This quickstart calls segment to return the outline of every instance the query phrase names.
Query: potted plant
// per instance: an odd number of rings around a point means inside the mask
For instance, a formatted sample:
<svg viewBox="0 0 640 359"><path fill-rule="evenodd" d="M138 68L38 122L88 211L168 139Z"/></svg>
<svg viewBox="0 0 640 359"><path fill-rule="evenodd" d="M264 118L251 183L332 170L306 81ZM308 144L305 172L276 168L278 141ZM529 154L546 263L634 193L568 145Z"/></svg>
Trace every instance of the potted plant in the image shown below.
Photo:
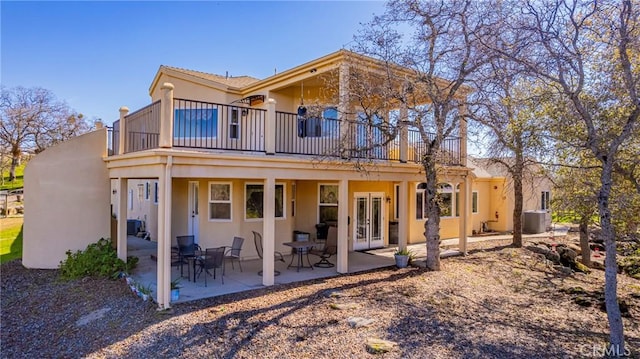
<svg viewBox="0 0 640 359"><path fill-rule="evenodd" d="M178 278L170 282L171 294L171 301L177 301L179 298L179 291L180 287L179 283L180 279Z"/></svg>
<svg viewBox="0 0 640 359"><path fill-rule="evenodd" d="M145 287L141 285L138 286L138 288L139 296L144 300L142 301L146 301L148 300L150 296L152 291L151 288L151 284L149 284L149 285Z"/></svg>
<svg viewBox="0 0 640 359"><path fill-rule="evenodd" d="M406 268L410 262L413 257L413 253L409 249L405 248L401 249L397 248L394 254L396 265L399 268Z"/></svg>

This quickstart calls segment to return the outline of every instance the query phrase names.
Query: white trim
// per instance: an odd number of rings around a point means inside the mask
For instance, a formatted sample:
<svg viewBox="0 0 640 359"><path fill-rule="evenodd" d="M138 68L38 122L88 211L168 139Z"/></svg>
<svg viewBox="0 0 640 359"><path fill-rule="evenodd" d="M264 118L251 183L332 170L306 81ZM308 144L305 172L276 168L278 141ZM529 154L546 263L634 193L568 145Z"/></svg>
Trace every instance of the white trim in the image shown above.
<svg viewBox="0 0 640 359"><path fill-rule="evenodd" d="M199 196L199 187L200 181L188 181L188 209L187 213L188 233L190 235L194 235L196 244L199 243L199 230L200 222L199 214L200 210L199 205L200 205ZM195 209L195 214L190 212ZM196 218L195 222L193 218Z"/></svg>
<svg viewBox="0 0 640 359"><path fill-rule="evenodd" d="M399 219L399 204L400 188L400 184L394 184L393 197L394 197L393 204L393 217L394 221L398 221Z"/></svg>
<svg viewBox="0 0 640 359"><path fill-rule="evenodd" d="M133 203L134 193L133 189L129 189L128 194L128 208L129 210L133 210Z"/></svg>
<svg viewBox="0 0 640 359"><path fill-rule="evenodd" d="M479 212L479 193L477 190L473 190L472 193L471 204L471 208L472 214L478 214ZM475 194L476 200L476 207L474 212L473 208L473 198Z"/></svg>
<svg viewBox="0 0 640 359"><path fill-rule="evenodd" d="M209 222L233 222L233 183L226 181L209 181L208 184L207 212L207 217ZM230 207L230 219L211 218L211 203L229 203ZM212 200L211 186L215 184L225 185L229 185L229 200Z"/></svg>
<svg viewBox="0 0 640 359"><path fill-rule="evenodd" d="M154 205L158 205L159 193L159 183L158 181L154 181Z"/></svg>
<svg viewBox="0 0 640 359"><path fill-rule="evenodd" d="M296 209L296 197L297 187L296 183L292 183L291 186L291 216L292 218L295 217Z"/></svg>
<svg viewBox="0 0 640 359"><path fill-rule="evenodd" d="M543 210L550 211L551 200L550 195L550 191L548 190L545 190L541 191L541 196L540 209Z"/></svg>

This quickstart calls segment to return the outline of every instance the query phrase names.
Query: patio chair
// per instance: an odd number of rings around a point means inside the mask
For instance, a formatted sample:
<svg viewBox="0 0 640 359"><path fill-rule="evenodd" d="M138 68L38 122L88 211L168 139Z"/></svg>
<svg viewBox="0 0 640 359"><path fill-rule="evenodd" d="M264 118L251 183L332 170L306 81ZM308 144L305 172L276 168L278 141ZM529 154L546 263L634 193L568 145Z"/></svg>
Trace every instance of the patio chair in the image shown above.
<svg viewBox="0 0 640 359"><path fill-rule="evenodd" d="M183 265L188 263L187 258L196 256L197 252L201 250L198 244L195 243L195 235L184 235L182 236L177 236L178 250L178 258L180 269L181 276L183 276Z"/></svg>
<svg viewBox="0 0 640 359"><path fill-rule="evenodd" d="M321 249L313 249L309 252L312 254L317 255L322 259L313 265L316 267L325 268L330 268L336 266L328 260L331 256L337 254L337 227L333 226L328 227L327 239L323 248Z"/></svg>
<svg viewBox="0 0 640 359"><path fill-rule="evenodd" d="M241 272L243 271L242 268L240 258L240 254L244 240L246 240L244 238L235 236L233 239L232 246L225 253L225 260L228 259L231 261L232 265L232 269L235 269L233 263L234 259L238 261Z"/></svg>
<svg viewBox="0 0 640 359"><path fill-rule="evenodd" d="M257 252L260 259L263 259L263 255L262 236L261 234L255 231L252 231L252 232L254 236L254 241ZM275 260L281 261L284 263L286 263L282 254L283 253L277 252L279 251L274 251L274 254ZM280 272L276 270L275 272L274 270L274 275L280 275ZM261 276L263 273L262 269L257 274Z"/></svg>
<svg viewBox="0 0 640 359"><path fill-rule="evenodd" d="M210 269L213 269L213 275L214 281L216 278L216 269L222 269L221 277L221 281L224 285L224 261L225 247L224 247L212 248L206 248L204 256L198 259L198 264L200 268L199 272L198 277L205 271L205 288L207 285L207 274L211 275Z"/></svg>

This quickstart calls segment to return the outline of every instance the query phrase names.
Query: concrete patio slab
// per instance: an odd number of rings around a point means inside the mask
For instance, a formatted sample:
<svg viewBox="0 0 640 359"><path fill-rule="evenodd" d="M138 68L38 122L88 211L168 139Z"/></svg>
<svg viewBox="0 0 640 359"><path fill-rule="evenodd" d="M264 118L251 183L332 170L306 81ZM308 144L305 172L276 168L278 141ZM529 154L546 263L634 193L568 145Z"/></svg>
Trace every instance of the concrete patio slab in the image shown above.
<svg viewBox="0 0 640 359"><path fill-rule="evenodd" d="M262 284L262 278L258 273L262 268L262 260L242 260L242 273L236 262L233 270L230 262L226 264L223 285L218 271L215 281L212 275L207 278L207 286L205 287L204 273L197 277L194 283L192 269L184 265L182 276L179 267L172 267L172 281L180 277L180 298L173 303L178 303L255 289L264 288ZM157 253L157 244L131 235L128 239L128 255L139 257L139 263L130 275L137 283L151 287L155 300L157 293L157 262L151 257ZM301 268L298 273L295 266L287 268L292 255L285 255L286 264L276 260L275 267L281 274L275 277L275 285L304 281L308 280L338 276L335 268ZM348 272L352 273L391 266L395 264L393 257L380 256L361 252L350 252L348 260ZM317 256L310 255L311 264L320 260ZM329 260L335 263L335 256Z"/></svg>

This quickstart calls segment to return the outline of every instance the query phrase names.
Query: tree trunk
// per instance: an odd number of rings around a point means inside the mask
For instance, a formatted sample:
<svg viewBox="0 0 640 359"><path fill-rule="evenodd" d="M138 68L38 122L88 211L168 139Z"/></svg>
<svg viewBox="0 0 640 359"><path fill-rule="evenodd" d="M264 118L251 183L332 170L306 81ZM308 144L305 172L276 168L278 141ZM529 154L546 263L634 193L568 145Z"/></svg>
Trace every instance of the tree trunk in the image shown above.
<svg viewBox="0 0 640 359"><path fill-rule="evenodd" d="M514 199L513 222L513 246L520 248L523 246L522 233L522 219L523 207L522 172L522 166L516 166L516 171L512 174L514 185ZM518 171L518 167L520 170Z"/></svg>
<svg viewBox="0 0 640 359"><path fill-rule="evenodd" d="M585 266L590 267L591 265L591 253L589 245L589 237L588 220L589 222L588 216L583 216L580 220L579 228L580 238L581 256L582 260L581 261Z"/></svg>
<svg viewBox="0 0 640 359"><path fill-rule="evenodd" d="M14 181L16 177L15 173L16 169L20 164L20 158L21 152L19 148L14 147L12 150L11 164L9 174L9 180L10 182Z"/></svg>
<svg viewBox="0 0 640 359"><path fill-rule="evenodd" d="M603 166L601 177L601 186L598 197L598 206L601 228L601 234L603 237L606 251L605 264L605 286L604 290L607 315L610 331L610 341L611 349L619 353L624 353L624 345L623 324L620 310L617 298L617 278L616 245L615 232L611 220L611 214L608 203L612 184L613 158L611 156L602 160Z"/></svg>
<svg viewBox="0 0 640 359"><path fill-rule="evenodd" d="M428 218L425 224L426 248L427 251L426 266L429 270L438 271L441 269L440 262L440 237L439 232L440 212L440 208L436 198L437 192L437 181L435 161L434 156L427 156L423 163L426 173L427 187L425 191Z"/></svg>

